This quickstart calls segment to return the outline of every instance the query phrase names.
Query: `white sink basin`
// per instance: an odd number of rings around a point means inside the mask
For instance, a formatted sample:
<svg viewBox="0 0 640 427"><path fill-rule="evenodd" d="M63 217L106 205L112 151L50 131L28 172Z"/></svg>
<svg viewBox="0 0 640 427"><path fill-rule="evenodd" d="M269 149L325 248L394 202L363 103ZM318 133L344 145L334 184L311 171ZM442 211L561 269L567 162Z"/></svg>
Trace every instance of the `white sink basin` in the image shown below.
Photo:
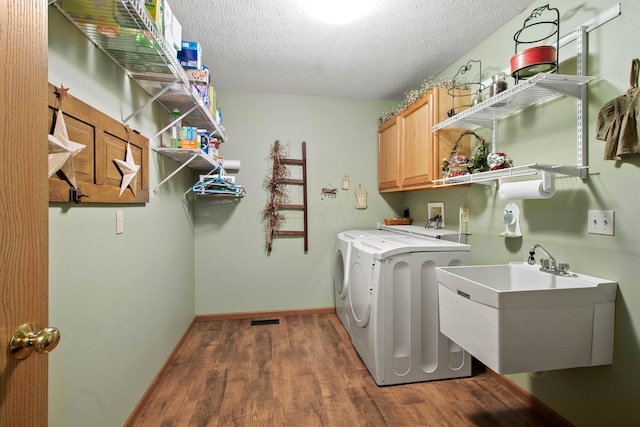
<svg viewBox="0 0 640 427"><path fill-rule="evenodd" d="M617 283L613 281L577 273L561 276L539 270L539 266L532 266L525 263L511 263L506 265L443 267L436 268L439 296L440 324L441 332L495 371L502 374L612 364L613 332Z"/></svg>

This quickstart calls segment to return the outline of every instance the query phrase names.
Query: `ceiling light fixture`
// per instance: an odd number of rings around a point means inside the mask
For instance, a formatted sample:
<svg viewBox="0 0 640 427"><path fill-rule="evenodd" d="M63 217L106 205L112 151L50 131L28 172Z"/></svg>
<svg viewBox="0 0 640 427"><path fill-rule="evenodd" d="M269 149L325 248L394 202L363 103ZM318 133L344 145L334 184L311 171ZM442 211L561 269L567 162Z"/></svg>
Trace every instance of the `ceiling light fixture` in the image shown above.
<svg viewBox="0 0 640 427"><path fill-rule="evenodd" d="M326 23L335 24L345 24L356 20L368 14L376 8L378 0L299 0L302 7L312 17Z"/></svg>

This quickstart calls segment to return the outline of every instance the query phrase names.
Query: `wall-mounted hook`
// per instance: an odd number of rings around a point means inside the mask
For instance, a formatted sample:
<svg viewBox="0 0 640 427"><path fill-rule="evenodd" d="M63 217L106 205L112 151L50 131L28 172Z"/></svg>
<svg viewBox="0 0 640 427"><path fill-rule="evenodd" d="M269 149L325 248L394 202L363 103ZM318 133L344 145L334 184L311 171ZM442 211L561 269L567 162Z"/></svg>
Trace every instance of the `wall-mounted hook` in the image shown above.
<svg viewBox="0 0 640 427"><path fill-rule="evenodd" d="M331 198L335 198L337 194L337 189L330 184L328 184L328 186L321 189L321 200L324 200L325 197Z"/></svg>
<svg viewBox="0 0 640 427"><path fill-rule="evenodd" d="M83 200L80 200L84 197L90 197L87 195L83 194L79 188L75 188L71 187L69 193L69 201L78 204Z"/></svg>

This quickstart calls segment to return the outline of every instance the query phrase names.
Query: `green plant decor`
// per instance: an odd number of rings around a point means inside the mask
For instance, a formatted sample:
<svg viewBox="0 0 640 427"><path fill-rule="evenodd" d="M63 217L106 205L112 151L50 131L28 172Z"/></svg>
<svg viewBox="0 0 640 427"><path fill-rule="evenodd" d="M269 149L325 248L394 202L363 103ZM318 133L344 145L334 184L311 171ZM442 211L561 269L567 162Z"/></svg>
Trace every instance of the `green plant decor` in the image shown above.
<svg viewBox="0 0 640 427"><path fill-rule="evenodd" d="M466 81L456 81L447 77L443 80L437 80L432 77L429 77L423 81L419 89L415 89L405 92L405 99L395 107L388 111L382 112L378 117L378 125L381 125L395 116L404 109L412 104L435 88L442 88L451 89L455 87L457 89L466 89Z"/></svg>

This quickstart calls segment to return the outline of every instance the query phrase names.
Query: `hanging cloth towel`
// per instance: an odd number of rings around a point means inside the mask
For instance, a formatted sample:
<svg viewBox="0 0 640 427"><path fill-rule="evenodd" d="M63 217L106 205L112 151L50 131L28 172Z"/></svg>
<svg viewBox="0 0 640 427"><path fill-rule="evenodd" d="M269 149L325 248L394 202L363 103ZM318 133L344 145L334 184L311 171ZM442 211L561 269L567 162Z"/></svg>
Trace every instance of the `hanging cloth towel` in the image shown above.
<svg viewBox="0 0 640 427"><path fill-rule="evenodd" d="M638 87L638 76L640 69L640 59L634 59L632 63L631 82L631 86L627 93L631 100L621 124L620 139L617 154L619 159L631 155L640 155L640 131L638 115L640 112L640 91Z"/></svg>
<svg viewBox="0 0 640 427"><path fill-rule="evenodd" d="M602 107L598 115L596 127L596 139L605 141L604 160L619 160L625 156L640 154L640 146L638 122L638 113L640 109L640 90L638 86L638 76L640 68L640 60L634 59L631 66L630 87L625 94L610 101Z"/></svg>

